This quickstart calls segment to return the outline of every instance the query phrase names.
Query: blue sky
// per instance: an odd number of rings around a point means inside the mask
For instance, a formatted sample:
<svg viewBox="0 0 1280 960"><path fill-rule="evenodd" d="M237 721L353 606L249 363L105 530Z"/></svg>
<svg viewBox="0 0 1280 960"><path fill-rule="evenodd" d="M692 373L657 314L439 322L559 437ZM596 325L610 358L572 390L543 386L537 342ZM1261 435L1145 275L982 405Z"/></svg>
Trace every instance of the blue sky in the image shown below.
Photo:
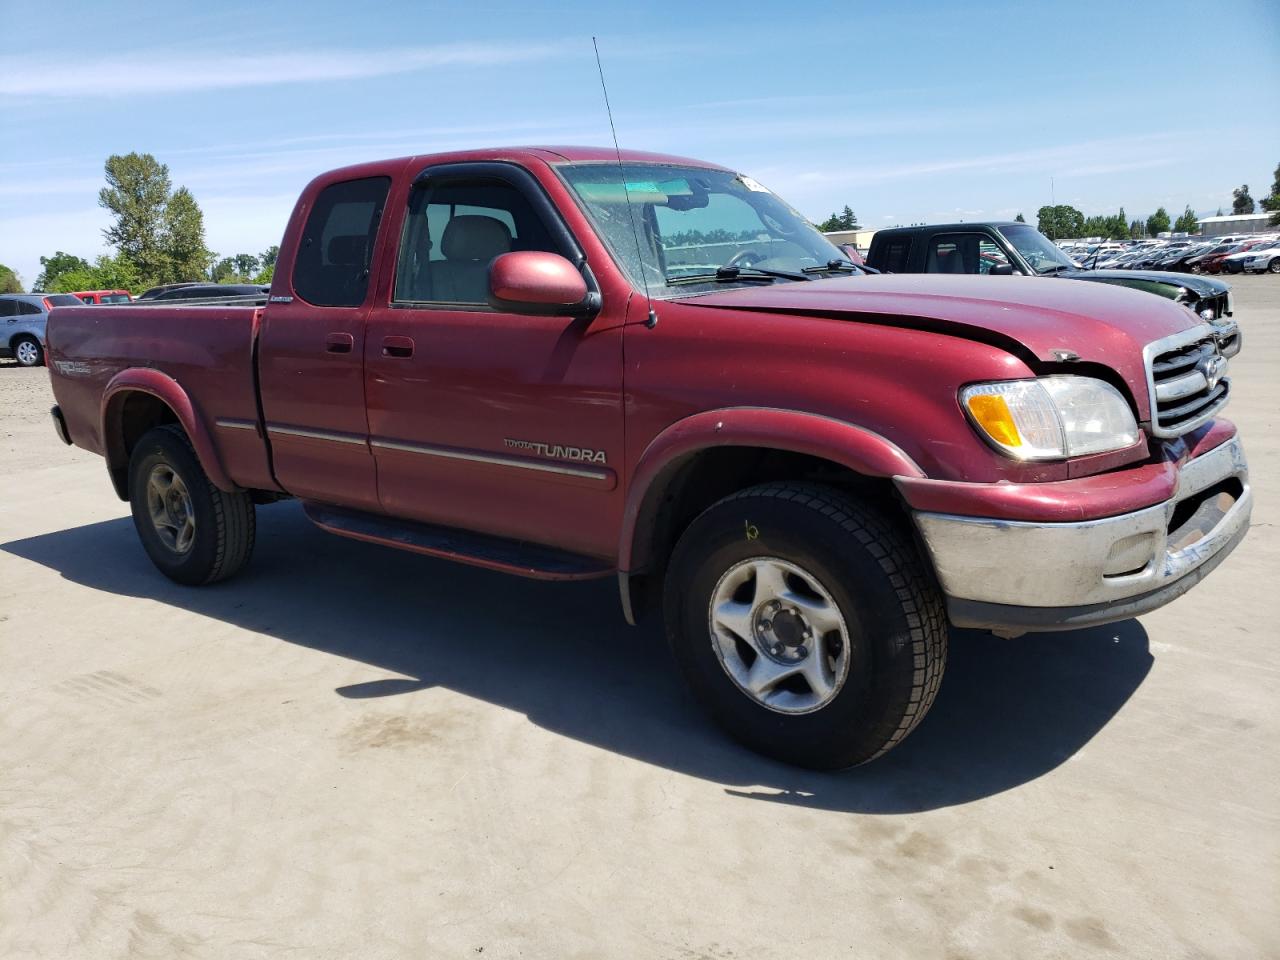
<svg viewBox="0 0 1280 960"><path fill-rule="evenodd" d="M105 158L113 152L146 151L168 164L175 184L189 186L204 210L209 246L220 253L257 252L277 241L299 188L320 170L360 160L463 147L526 143L609 143L590 38L598 35L622 145L705 158L751 174L815 220L849 202L865 225L1011 217L1049 202L1052 176L1058 199L1093 214L1125 207L1131 217L1190 204L1202 214L1230 205L1231 188L1247 181L1257 199L1266 193L1280 153L1280 4L1263 2L887 4L620 3L276 2L206 4L0 0L0 20L21 51L0 74L0 259L30 283L39 271L38 257L59 249L89 257L103 251L104 215L95 202Z"/></svg>

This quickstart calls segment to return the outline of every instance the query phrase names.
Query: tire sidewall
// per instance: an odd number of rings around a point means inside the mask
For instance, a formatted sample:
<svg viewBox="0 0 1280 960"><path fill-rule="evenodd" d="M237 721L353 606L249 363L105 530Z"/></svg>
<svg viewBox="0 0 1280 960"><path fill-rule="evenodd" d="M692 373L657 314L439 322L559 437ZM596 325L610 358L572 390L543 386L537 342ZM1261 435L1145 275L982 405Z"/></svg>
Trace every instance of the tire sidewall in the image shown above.
<svg viewBox="0 0 1280 960"><path fill-rule="evenodd" d="M179 582L194 585L206 582L217 561L218 545L217 517L210 487L202 468L186 441L171 431L162 428L148 432L138 443L131 456L129 470L129 488L132 517L143 547L155 565L171 578ZM191 549L182 555L172 550L161 539L152 522L146 501L146 488L152 469L161 464L168 466L181 478L190 496L195 519L195 533Z"/></svg>
<svg viewBox="0 0 1280 960"><path fill-rule="evenodd" d="M871 550L878 548L861 542L831 518L799 503L770 497L743 497L717 504L690 525L673 556L666 593L668 640L692 691L732 736L765 753L807 766L828 768L852 765L878 753L882 743L897 727L909 696L913 653L910 628L890 579ZM838 605L847 627L850 644L848 677L830 703L807 714L782 714L761 705L736 685L726 672L715 649L708 624L709 601L723 572L744 559L774 557L796 564L821 583ZM833 758L829 745L837 741L848 745L844 753ZM906 670L906 690L892 678Z"/></svg>

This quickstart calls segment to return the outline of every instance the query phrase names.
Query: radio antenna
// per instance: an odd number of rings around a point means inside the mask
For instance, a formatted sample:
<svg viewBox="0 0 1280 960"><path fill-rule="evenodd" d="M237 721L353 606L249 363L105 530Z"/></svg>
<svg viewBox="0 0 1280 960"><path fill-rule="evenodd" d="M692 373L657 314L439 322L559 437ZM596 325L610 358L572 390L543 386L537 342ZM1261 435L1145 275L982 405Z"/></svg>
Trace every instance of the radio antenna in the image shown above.
<svg viewBox="0 0 1280 960"><path fill-rule="evenodd" d="M645 325L651 330L658 323L648 285L638 227L635 218L626 181L626 177L612 113L596 36L592 40L608 118L629 218L635 242L640 273L648 310Z"/></svg>

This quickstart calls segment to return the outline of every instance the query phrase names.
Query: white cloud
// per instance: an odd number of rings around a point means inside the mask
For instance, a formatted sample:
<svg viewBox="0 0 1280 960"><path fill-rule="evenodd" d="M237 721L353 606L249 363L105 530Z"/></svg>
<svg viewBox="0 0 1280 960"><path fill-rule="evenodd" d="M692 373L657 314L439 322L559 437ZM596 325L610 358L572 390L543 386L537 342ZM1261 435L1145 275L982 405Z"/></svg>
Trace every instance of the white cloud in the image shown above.
<svg viewBox="0 0 1280 960"><path fill-rule="evenodd" d="M114 97L143 94L169 94L197 91L378 77L443 67L481 67L561 58L571 52L564 44L481 44L425 46L372 51L321 49L301 51L223 54L207 52L185 56L143 51L94 57L77 56L46 70L9 70L0 75L0 97L25 98L81 97Z"/></svg>

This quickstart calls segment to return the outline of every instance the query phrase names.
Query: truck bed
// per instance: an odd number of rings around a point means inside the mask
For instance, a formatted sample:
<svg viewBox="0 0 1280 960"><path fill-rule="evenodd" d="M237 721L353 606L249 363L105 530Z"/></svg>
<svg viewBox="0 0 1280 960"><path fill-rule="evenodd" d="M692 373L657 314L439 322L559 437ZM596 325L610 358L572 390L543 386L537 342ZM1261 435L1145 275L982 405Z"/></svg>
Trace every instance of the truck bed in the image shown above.
<svg viewBox="0 0 1280 960"><path fill-rule="evenodd" d="M161 371L191 398L192 413L215 448L227 475L239 487L272 489L266 444L260 427L254 373L254 346L261 315L261 306L217 305L154 305L59 307L51 311L46 338L53 391L74 443L105 456L109 439L103 436L104 413L112 398L127 382L146 393L145 381ZM218 424L239 423L240 429L221 429Z"/></svg>

